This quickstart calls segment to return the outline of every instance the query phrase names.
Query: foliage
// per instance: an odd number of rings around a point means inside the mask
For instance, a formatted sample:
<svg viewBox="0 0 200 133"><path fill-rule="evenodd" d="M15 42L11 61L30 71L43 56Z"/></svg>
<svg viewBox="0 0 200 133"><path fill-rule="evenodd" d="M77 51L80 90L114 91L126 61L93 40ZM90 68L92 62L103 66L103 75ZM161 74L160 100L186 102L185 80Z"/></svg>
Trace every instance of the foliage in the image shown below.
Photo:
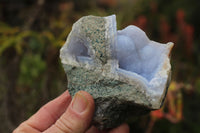
<svg viewBox="0 0 200 133"><path fill-rule="evenodd" d="M118 29L122 29L128 25L133 24L144 30L151 39L165 43L171 41L175 43L172 55L172 82L164 105L161 110L158 110L138 119L134 122L129 122L132 132L138 132L155 133L160 132L167 133L180 132L185 133L200 132L200 108L198 107L200 99L200 73L198 69L200 66L200 47L198 43L200 41L199 37L200 29L199 25L200 21L198 10L200 5L200 1L196 0L170 0L166 1L162 0L136 0L132 1L128 0L82 0L81 2L77 0L59 0L55 1L51 0L47 1L39 0L36 1L32 0L9 1L3 0L0 3L0 106L0 132L11 132L18 124L26 119L35 112L45 103L59 94L66 89L67 81L59 59L59 50L64 43L67 36L71 29L73 23L81 17L89 14L103 16L113 14L117 14L117 25Z"/></svg>
<svg viewBox="0 0 200 133"><path fill-rule="evenodd" d="M20 72L18 80L19 84L19 85L30 86L34 86L34 82L33 82L35 78L38 78L40 74L41 73L45 70L46 66L45 67L45 62L40 59L42 58L38 55L28 55L24 56L20 64Z"/></svg>

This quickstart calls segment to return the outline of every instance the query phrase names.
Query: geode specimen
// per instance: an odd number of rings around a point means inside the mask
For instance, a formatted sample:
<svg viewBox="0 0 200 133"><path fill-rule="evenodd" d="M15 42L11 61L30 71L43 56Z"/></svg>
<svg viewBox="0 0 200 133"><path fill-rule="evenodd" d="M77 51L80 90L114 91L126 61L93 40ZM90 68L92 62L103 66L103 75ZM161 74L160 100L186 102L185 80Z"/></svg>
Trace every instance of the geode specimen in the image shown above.
<svg viewBox="0 0 200 133"><path fill-rule="evenodd" d="M142 30L135 26L131 25L122 30L116 30L116 19L114 14L110 16L106 17L87 16L80 19L74 24L65 44L60 51L60 58L68 78L68 89L72 96L79 90L84 90L90 93L93 97L95 101L96 109L93 120L93 124L97 126L100 129L106 129L116 127L128 118L140 115L152 110L158 109L162 106L167 90L169 84L171 67L169 57L170 52L173 46L173 43L162 44L149 40L145 33Z"/></svg>

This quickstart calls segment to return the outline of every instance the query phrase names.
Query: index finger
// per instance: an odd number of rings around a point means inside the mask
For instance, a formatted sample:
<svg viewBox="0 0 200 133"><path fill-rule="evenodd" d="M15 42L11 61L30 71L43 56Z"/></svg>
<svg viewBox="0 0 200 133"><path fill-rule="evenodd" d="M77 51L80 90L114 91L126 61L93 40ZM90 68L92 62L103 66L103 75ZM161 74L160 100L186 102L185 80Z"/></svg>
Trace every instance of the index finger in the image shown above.
<svg viewBox="0 0 200 133"><path fill-rule="evenodd" d="M72 99L68 91L65 91L65 92L55 99L51 101L42 107L43 108L38 109L40 110L25 122L26 123L33 128L36 129L41 132L45 130L51 126L51 125L55 123L58 118L63 114L69 105Z"/></svg>

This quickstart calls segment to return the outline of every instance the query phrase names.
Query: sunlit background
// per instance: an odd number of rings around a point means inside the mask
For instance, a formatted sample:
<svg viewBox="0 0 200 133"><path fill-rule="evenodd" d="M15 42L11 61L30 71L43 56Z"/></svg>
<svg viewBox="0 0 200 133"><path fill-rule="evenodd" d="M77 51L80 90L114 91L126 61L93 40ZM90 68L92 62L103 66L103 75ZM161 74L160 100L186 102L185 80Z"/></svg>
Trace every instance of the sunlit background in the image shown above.
<svg viewBox="0 0 200 133"><path fill-rule="evenodd" d="M67 89L67 80L59 59L59 50L64 43L67 36L71 29L73 23L83 16L90 15L107 16L115 13L117 17L117 26L119 30L129 25L135 25L144 30L151 39L160 42L165 43L170 41L175 43L171 56L172 70L172 81L163 108L153 112L140 118L128 121L131 128L131 133L200 133L200 12L200 0L73 0L0 0L0 133L9 133L20 123L28 118L40 108L44 104L57 96Z"/></svg>

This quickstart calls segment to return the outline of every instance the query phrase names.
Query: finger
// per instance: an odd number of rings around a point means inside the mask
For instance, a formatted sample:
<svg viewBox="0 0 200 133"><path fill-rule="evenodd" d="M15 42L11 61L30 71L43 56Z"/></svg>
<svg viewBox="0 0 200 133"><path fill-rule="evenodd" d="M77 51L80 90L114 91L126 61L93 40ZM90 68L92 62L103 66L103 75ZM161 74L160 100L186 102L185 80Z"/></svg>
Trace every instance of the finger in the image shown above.
<svg viewBox="0 0 200 133"><path fill-rule="evenodd" d="M91 122L94 111L94 101L92 97L89 93L82 91L81 91L77 93L76 94L71 103L64 114L59 118L55 124L45 131L45 133L82 133L86 131L89 127Z"/></svg>
<svg viewBox="0 0 200 133"><path fill-rule="evenodd" d="M40 131L43 131L50 127L50 126L56 122L59 117L63 114L69 105L71 101L71 97L68 91L65 91L65 92L55 99L51 101L45 105L34 115L25 122L25 124L27 124L32 127Z"/></svg>
<svg viewBox="0 0 200 133"><path fill-rule="evenodd" d="M21 124L19 124L21 125L12 132L15 133L42 133L36 129L35 129L27 124L23 123Z"/></svg>
<svg viewBox="0 0 200 133"><path fill-rule="evenodd" d="M130 130L128 125L127 124L123 124L118 127L113 129L108 133L129 133L130 131L128 130Z"/></svg>

